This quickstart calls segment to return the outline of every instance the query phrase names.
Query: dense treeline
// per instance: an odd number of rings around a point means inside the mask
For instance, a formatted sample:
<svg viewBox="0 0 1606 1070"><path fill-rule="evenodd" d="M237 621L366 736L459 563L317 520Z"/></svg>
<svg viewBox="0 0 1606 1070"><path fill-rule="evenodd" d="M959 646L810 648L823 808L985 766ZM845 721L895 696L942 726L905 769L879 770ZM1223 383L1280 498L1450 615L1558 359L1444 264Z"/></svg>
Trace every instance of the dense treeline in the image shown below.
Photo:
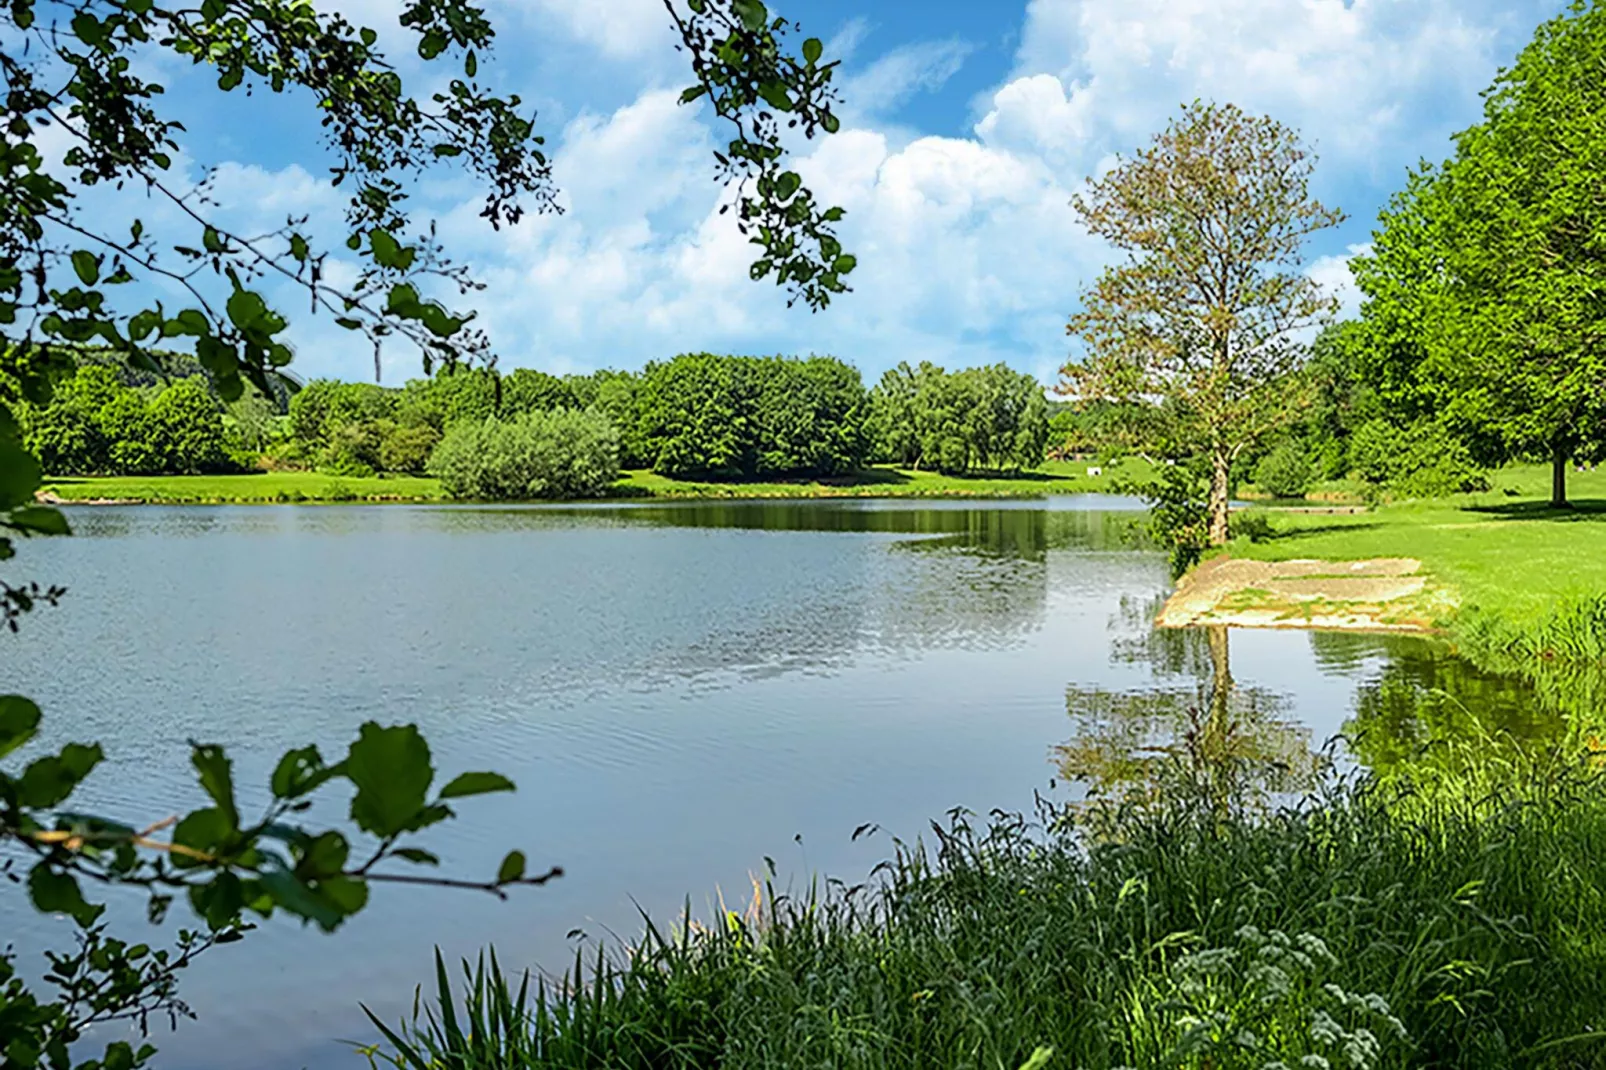
<svg viewBox="0 0 1606 1070"><path fill-rule="evenodd" d="M1042 389L1032 376L1016 372L1002 364L950 372L927 361L913 367L902 361L884 375L871 394L871 430L874 443L874 459L913 468L931 468L955 475L980 471L1017 471L1041 463L1049 433L1048 406Z"/></svg>
<svg viewBox="0 0 1606 1070"><path fill-rule="evenodd" d="M867 399L859 371L834 358L812 357L803 360L696 354L646 366L638 394L638 428L648 464L657 472L672 476L696 475L729 478L847 475L864 465L868 451L865 422Z"/></svg>
<svg viewBox="0 0 1606 1070"><path fill-rule="evenodd" d="M649 469L667 476L722 480L849 477L873 461L960 474L1020 471L1041 463L1049 436L1048 406L1037 380L1001 365L949 372L930 363L900 364L868 391L857 368L835 358L684 354L632 373L610 370L560 377L535 370L456 369L394 387L316 379L287 397L267 398L253 392L225 405L194 361L175 355L170 375L140 378L102 364L90 350L48 407L23 414L28 439L54 474L169 474L258 468L313 469L341 476L430 473L440 475L452 493L472 497L573 497L600 493L621 469ZM545 419L563 413L588 414L585 421Z"/></svg>
<svg viewBox="0 0 1606 1070"><path fill-rule="evenodd" d="M232 463L228 452L224 409L201 377L178 377L158 386L130 385L112 366L86 363L58 387L48 406L22 409L26 445L50 472L64 474L130 474L195 473L226 470Z"/></svg>
<svg viewBox="0 0 1606 1070"><path fill-rule="evenodd" d="M1309 362L1288 389L1302 391L1308 402L1301 417L1244 459L1238 475L1276 496L1301 496L1321 481L1351 479L1372 494L1388 493L1401 497L1431 497L1488 487L1486 467L1509 457L1473 424L1448 418L1416 382L1401 378L1389 347L1374 323L1364 319L1339 322L1322 331L1311 348Z"/></svg>

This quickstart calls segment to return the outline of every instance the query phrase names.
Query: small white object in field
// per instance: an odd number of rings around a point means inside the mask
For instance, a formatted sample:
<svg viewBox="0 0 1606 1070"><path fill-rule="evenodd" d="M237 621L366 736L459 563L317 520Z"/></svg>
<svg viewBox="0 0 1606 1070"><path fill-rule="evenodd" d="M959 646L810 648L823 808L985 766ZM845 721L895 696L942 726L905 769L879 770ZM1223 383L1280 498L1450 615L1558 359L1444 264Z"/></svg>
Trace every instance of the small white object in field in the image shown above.
<svg viewBox="0 0 1606 1070"><path fill-rule="evenodd" d="M1097 466L1089 466L1086 471L1089 477L1097 477L1101 475L1102 469Z"/></svg>

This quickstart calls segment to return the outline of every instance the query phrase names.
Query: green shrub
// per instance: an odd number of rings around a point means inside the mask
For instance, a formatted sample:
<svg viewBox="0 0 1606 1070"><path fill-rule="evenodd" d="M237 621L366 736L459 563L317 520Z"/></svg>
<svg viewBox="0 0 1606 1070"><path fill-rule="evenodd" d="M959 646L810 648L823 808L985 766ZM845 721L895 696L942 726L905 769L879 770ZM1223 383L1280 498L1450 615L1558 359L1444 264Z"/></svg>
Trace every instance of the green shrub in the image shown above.
<svg viewBox="0 0 1606 1070"><path fill-rule="evenodd" d="M410 426L393 424L380 435L378 454L381 468L385 471L411 474L424 471L431 453L442 437L437 430L427 424L417 424Z"/></svg>
<svg viewBox="0 0 1606 1070"><path fill-rule="evenodd" d="M1313 480L1313 472L1310 460L1296 442L1285 441L1268 452L1256 465L1253 472L1253 480L1261 490L1277 498L1294 498L1303 497Z"/></svg>
<svg viewBox="0 0 1606 1070"><path fill-rule="evenodd" d="M1169 550L1172 576L1179 577L1198 562L1209 545L1207 496L1208 484L1203 458L1196 457L1181 461L1158 465L1149 479L1136 481L1119 478L1112 481L1112 491L1142 496L1150 506L1147 524L1149 535Z"/></svg>
<svg viewBox="0 0 1606 1070"><path fill-rule="evenodd" d="M1247 538L1252 542L1260 542L1272 536L1273 529L1266 511L1262 509L1253 509L1232 512L1229 516L1229 535L1234 538L1241 537Z"/></svg>
<svg viewBox="0 0 1606 1070"><path fill-rule="evenodd" d="M158 472L192 474L218 470L228 465L223 408L198 376L175 380L158 394L150 404L149 413L159 465Z"/></svg>
<svg viewBox="0 0 1606 1070"><path fill-rule="evenodd" d="M428 460L427 473L440 479L446 491L454 497L486 500L557 499L592 497L602 494L619 475L618 433L609 420L599 413L559 410L550 412L533 412L508 420L460 422L449 429Z"/></svg>
<svg viewBox="0 0 1606 1070"><path fill-rule="evenodd" d="M1387 490L1397 497L1412 498L1439 497L1455 493L1489 489L1487 471L1477 464L1466 444L1436 421L1423 420L1401 427L1382 419L1374 419L1360 426L1353 435L1350 450L1351 462L1359 478Z"/></svg>

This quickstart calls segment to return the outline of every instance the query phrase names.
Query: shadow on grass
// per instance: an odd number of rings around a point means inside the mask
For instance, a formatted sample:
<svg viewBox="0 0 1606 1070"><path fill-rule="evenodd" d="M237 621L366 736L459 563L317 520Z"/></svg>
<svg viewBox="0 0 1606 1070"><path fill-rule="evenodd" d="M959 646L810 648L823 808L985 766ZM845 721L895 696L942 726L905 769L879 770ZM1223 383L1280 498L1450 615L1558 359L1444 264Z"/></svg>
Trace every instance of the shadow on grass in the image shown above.
<svg viewBox="0 0 1606 1070"><path fill-rule="evenodd" d="M1253 541L1261 543L1287 543L1335 532L1355 532L1379 529L1388 526L1379 521L1367 521L1356 523L1338 523L1307 526L1285 530L1275 530L1257 537Z"/></svg>
<svg viewBox="0 0 1606 1070"><path fill-rule="evenodd" d="M1548 501L1527 501L1486 505L1468 506L1465 511L1517 520L1586 521L1606 519L1606 499L1583 499L1574 501L1570 508L1560 509L1552 507Z"/></svg>

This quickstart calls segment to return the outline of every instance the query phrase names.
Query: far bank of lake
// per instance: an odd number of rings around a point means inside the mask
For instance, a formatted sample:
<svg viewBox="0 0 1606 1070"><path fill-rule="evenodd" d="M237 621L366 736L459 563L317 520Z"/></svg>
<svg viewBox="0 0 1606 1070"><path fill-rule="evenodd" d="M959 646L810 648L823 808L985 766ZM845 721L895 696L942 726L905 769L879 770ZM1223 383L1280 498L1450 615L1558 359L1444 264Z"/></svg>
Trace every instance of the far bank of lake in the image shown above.
<svg viewBox="0 0 1606 1070"><path fill-rule="evenodd" d="M731 482L673 479L647 471L626 471L612 487L611 499L944 498L1013 499L1114 491L1117 476L1140 477L1148 468L1141 460L1104 468L1096 462L1047 462L1038 469L1020 473L971 477L875 465L851 476L832 479L758 482ZM305 471L280 471L230 475L75 477L46 478L43 491L47 501L64 503L125 504L308 504L332 502L393 502L417 504L450 500L437 479L420 476L341 476Z"/></svg>

